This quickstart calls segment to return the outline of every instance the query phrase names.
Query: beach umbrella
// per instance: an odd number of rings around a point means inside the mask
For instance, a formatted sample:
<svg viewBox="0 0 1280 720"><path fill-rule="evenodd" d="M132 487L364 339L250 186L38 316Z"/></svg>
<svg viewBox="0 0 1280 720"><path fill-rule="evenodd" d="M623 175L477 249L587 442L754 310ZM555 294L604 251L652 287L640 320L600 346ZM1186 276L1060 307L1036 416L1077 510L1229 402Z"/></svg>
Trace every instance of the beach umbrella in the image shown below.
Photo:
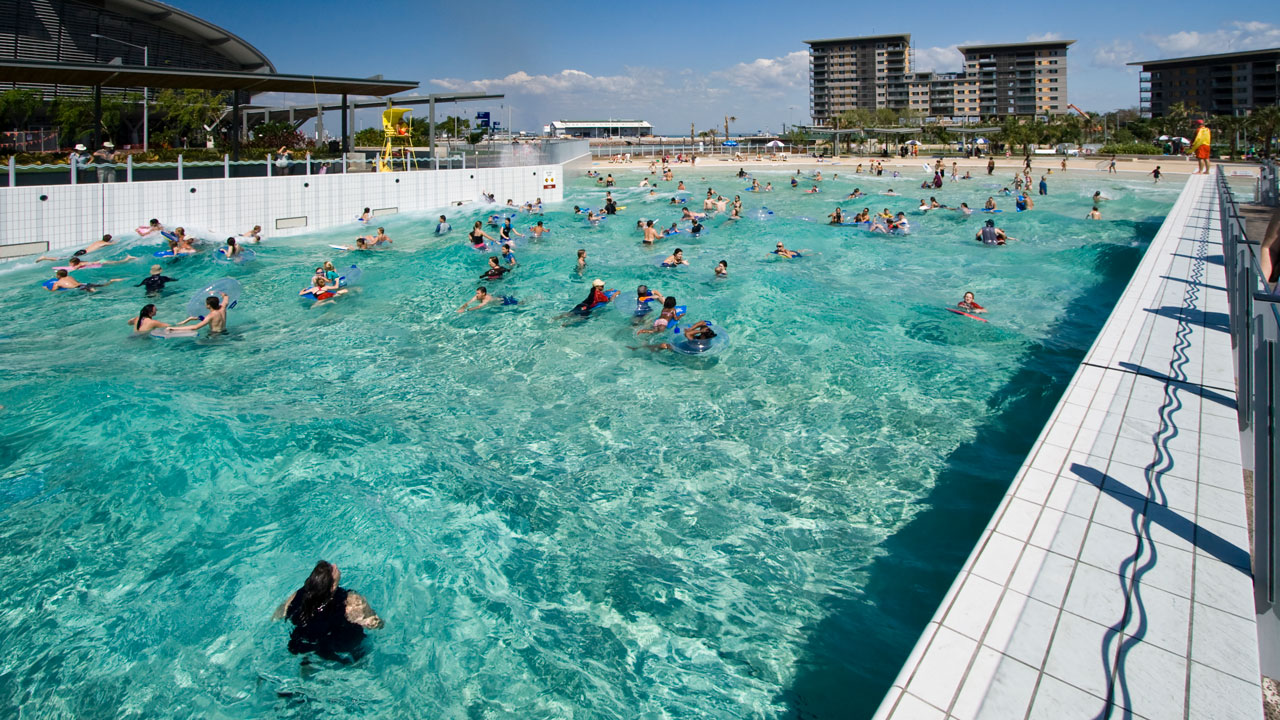
<svg viewBox="0 0 1280 720"><path fill-rule="evenodd" d="M1179 136L1171 139L1182 144L1190 144L1190 140L1186 138L1180 137Z"/></svg>
<svg viewBox="0 0 1280 720"><path fill-rule="evenodd" d="M1166 141L1171 139L1171 137L1167 135L1162 135L1158 137L1159 142L1160 141Z"/></svg>
<svg viewBox="0 0 1280 720"><path fill-rule="evenodd" d="M988 143L987 139L980 137L974 140L974 144L988 144Z"/></svg>
<svg viewBox="0 0 1280 720"><path fill-rule="evenodd" d="M766 143L766 147L783 147L784 143L776 139Z"/></svg>
<svg viewBox="0 0 1280 720"><path fill-rule="evenodd" d="M734 147L738 146L738 142L731 140L727 140L722 143L723 146Z"/></svg>
<svg viewBox="0 0 1280 720"><path fill-rule="evenodd" d="M920 145L921 143L920 141L913 139L906 142L905 145Z"/></svg>

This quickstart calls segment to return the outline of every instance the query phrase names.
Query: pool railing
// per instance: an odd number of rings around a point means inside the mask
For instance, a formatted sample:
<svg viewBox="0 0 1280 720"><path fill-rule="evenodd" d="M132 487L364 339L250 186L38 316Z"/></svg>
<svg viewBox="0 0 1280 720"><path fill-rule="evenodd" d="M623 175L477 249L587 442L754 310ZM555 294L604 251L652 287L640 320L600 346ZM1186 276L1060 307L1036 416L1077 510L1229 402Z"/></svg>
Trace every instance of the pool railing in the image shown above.
<svg viewBox="0 0 1280 720"><path fill-rule="evenodd" d="M1241 434L1242 458L1246 473L1252 470L1254 503L1252 549L1256 614L1262 675L1280 678L1280 604L1277 600L1277 583L1280 578L1280 467L1280 357L1280 294L1271 290L1261 269L1259 239L1249 239L1240 209L1221 165L1216 172L1231 337L1236 371L1238 424ZM1270 162L1262 166L1257 194L1259 203L1275 212L1280 205L1276 164Z"/></svg>

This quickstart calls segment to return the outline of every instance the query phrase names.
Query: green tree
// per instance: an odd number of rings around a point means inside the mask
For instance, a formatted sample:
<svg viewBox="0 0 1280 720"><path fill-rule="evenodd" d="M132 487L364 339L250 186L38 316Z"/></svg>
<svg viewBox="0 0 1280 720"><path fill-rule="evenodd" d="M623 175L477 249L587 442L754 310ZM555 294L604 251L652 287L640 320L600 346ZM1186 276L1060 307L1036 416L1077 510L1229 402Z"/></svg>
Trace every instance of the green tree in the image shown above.
<svg viewBox="0 0 1280 720"><path fill-rule="evenodd" d="M355 146L360 147L382 147L385 137L383 129L379 128L367 128L360 130L355 133L353 141Z"/></svg>
<svg viewBox="0 0 1280 720"><path fill-rule="evenodd" d="M1256 109L1250 117L1254 136L1260 144L1263 156L1268 158L1272 157L1272 142L1280 130L1280 107L1274 105Z"/></svg>
<svg viewBox="0 0 1280 720"><path fill-rule="evenodd" d="M93 116L92 101L88 99L79 97L59 97L52 105L50 111L52 122L58 127L61 145L68 146L88 140L93 126Z"/></svg>
<svg viewBox="0 0 1280 720"><path fill-rule="evenodd" d="M158 95L155 103L157 115L162 119L164 127L163 133L170 145L176 145L184 138L191 140L204 138L208 132L205 128L213 125L224 113L228 104L228 99L224 94L203 90L180 90L164 89Z"/></svg>
<svg viewBox="0 0 1280 720"><path fill-rule="evenodd" d="M803 147L807 145L810 139L808 133L798 128L793 128L783 134L783 140L790 144Z"/></svg>
<svg viewBox="0 0 1280 720"><path fill-rule="evenodd" d="M22 89L13 89L0 93L0 121L7 127L12 127L14 131L24 130L31 118L40 112L44 106L42 94L38 91Z"/></svg>
<svg viewBox="0 0 1280 720"><path fill-rule="evenodd" d="M1240 135L1247 132L1251 124L1251 118L1247 116L1233 116L1227 115L1214 118L1209 122L1220 142L1225 137L1229 142L1229 154L1234 159L1238 153L1238 141Z"/></svg>

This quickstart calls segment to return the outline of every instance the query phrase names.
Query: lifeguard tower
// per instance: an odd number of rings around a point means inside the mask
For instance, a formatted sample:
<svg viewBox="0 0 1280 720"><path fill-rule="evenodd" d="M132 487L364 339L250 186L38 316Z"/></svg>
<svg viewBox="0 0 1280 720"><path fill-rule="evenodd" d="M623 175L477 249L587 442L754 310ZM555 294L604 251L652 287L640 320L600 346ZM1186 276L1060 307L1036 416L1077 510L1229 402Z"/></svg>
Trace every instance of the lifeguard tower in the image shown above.
<svg viewBox="0 0 1280 720"><path fill-rule="evenodd" d="M384 146L378 165L378 172L390 172L398 169L403 170L416 169L416 162L412 149L412 131L410 109L406 108L389 107L381 114L384 133Z"/></svg>

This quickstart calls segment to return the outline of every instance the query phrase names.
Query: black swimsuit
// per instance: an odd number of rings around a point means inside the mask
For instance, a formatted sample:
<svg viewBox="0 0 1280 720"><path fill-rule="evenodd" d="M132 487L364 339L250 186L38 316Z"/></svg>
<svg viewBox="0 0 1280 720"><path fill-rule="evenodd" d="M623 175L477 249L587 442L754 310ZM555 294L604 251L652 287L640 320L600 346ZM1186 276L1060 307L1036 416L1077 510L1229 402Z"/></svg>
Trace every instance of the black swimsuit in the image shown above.
<svg viewBox="0 0 1280 720"><path fill-rule="evenodd" d="M144 286L148 295L157 293L163 290L165 284L176 280L176 279L161 275L150 275L134 287Z"/></svg>
<svg viewBox="0 0 1280 720"><path fill-rule="evenodd" d="M343 663L352 663L361 656L360 646L364 638L364 629L346 619L347 590L339 587L327 602L315 611L305 623L300 623L302 591L296 592L286 611L286 616L295 626L291 634L288 649L293 654L313 652L323 658Z"/></svg>

